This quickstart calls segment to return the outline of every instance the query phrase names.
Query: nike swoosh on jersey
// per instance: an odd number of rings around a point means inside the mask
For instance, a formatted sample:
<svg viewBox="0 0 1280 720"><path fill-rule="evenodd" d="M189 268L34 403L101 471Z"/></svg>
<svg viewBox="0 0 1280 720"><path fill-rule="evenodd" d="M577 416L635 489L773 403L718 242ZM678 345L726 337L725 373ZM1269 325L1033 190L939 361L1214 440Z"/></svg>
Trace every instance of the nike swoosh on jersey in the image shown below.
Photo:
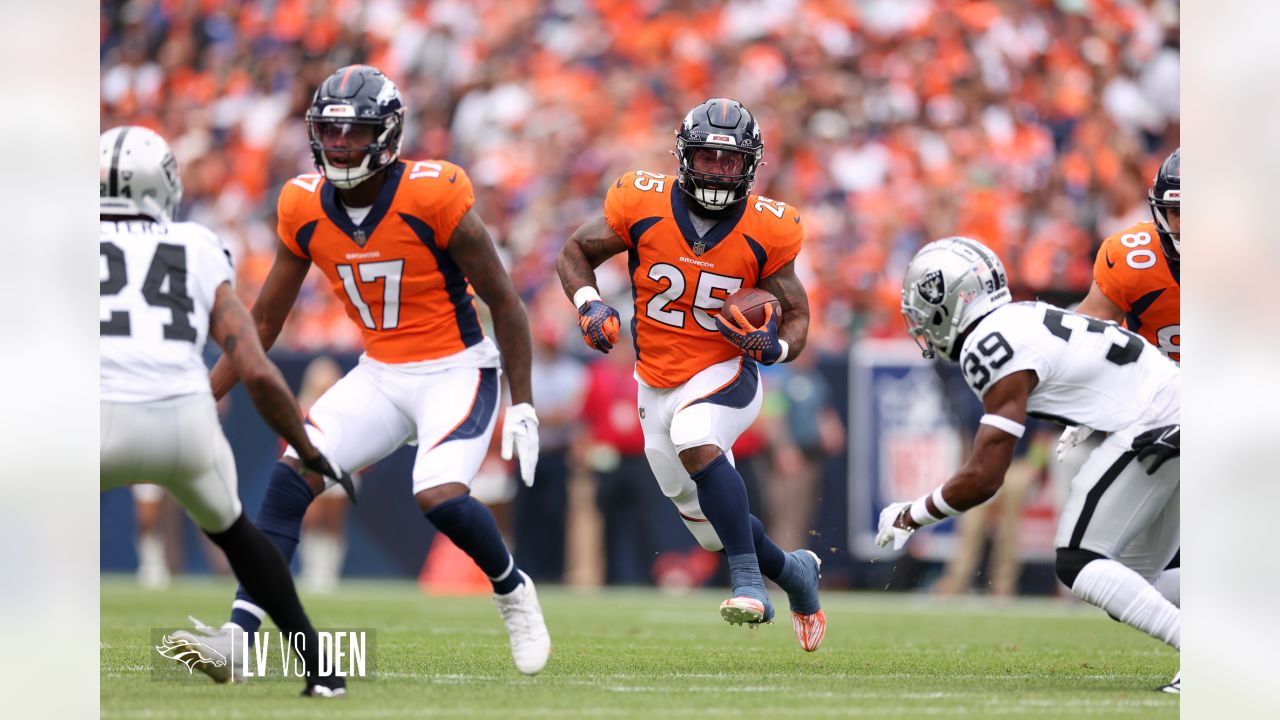
<svg viewBox="0 0 1280 720"><path fill-rule="evenodd" d="M616 184L616 188L621 188L623 184L621 179L619 179Z"/></svg>
<svg viewBox="0 0 1280 720"><path fill-rule="evenodd" d="M1114 268L1115 265L1113 261L1110 260L1109 254L1104 256L1105 257L1105 261L1109 269L1110 268Z"/></svg>
<svg viewBox="0 0 1280 720"><path fill-rule="evenodd" d="M458 176L458 172L456 170L454 174L449 180L450 183L456 183L456 181Z"/></svg>

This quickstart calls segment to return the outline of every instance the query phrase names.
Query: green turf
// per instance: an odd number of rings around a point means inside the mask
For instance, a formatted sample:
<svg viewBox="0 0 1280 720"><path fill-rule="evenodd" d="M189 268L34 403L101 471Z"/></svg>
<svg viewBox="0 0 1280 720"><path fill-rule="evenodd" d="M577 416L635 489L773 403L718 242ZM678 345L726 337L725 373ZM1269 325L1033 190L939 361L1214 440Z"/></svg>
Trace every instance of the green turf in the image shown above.
<svg viewBox="0 0 1280 720"><path fill-rule="evenodd" d="M1089 607L1066 601L1021 601L1002 607L975 600L940 603L924 597L883 594L824 593L823 602L830 625L822 648L805 654L794 641L783 595L775 593L780 622L756 629L729 626L717 616L718 592L673 596L642 590L582 592L547 587L539 591L555 648L545 671L536 677L521 676L512 663L500 619L487 597L437 598L424 596L410 583L348 582L334 595L304 597L310 616L321 627L361 627L377 629L377 678L350 682L350 696L336 702L296 698L300 681L261 680L238 686L217 686L200 676L165 682L152 679L149 628L185 626L187 613L220 625L234 589L227 580L185 581L164 592L141 591L129 579L108 577L101 582L101 702L103 718L399 718L403 717L572 718L740 717L745 718L894 717L1177 718L1178 698L1151 691L1173 675L1179 663L1175 652Z"/></svg>

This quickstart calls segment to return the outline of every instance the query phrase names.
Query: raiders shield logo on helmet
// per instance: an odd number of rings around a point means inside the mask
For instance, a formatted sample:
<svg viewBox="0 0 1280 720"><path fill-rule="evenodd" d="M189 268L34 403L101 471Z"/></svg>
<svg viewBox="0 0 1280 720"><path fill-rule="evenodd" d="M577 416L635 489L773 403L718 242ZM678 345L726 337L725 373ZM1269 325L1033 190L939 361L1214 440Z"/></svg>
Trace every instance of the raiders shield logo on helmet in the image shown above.
<svg viewBox="0 0 1280 720"><path fill-rule="evenodd" d="M934 305L940 305L945 295L945 290L943 276L940 270L933 270L927 274L917 282L917 289L921 297L927 302Z"/></svg>

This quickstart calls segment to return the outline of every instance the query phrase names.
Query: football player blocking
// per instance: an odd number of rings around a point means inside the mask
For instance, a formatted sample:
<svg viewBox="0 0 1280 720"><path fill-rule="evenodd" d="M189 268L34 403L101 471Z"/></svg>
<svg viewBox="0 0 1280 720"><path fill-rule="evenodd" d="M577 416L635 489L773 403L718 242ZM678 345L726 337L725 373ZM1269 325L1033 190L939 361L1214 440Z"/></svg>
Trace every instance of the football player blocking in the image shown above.
<svg viewBox="0 0 1280 720"><path fill-rule="evenodd" d="M902 311L909 332L928 359L940 356L961 363L964 377L985 408L969 460L949 481L916 501L892 503L881 512L876 543L900 548L916 529L959 514L990 499L1002 485L1027 415L1107 433L1072 479L1055 540L1057 577L1078 597L1107 611L1114 618L1180 650L1180 618L1176 586L1156 582L1179 549L1180 388L1178 367L1139 336L1114 325L1038 302L1012 303L1002 261L986 247L970 238L952 237L926 244L909 263L903 285ZM1180 677L1161 690L1180 692Z"/></svg>
<svg viewBox="0 0 1280 720"><path fill-rule="evenodd" d="M279 246L273 266L251 311L263 347L272 346L313 263L321 269L352 322L361 328L366 349L357 366L318 398L306 418L309 440L342 469L359 470L414 442L418 446L411 483L423 516L476 562L493 584L495 603L507 630L516 667L526 675L541 671L549 656L550 640L532 581L515 564L489 509L469 494L497 421L500 367L505 366L513 405L506 409L501 441L504 460L518 453L521 479L531 484L538 453L537 419L530 390L531 343L527 315L474 206L472 184L462 168L444 161L410 161L399 159L404 111L396 85L376 68L357 64L337 70L320 85L305 116L316 172L286 182L277 201ZM306 508L328 482L299 463L297 446L291 444L271 473L257 523L287 561L295 553ZM255 631L262 621L260 597L241 586L224 632ZM236 383L236 369L223 359L212 369L214 397L221 397ZM491 307L496 343L483 333L468 285Z"/></svg>
<svg viewBox="0 0 1280 720"><path fill-rule="evenodd" d="M346 694L343 677L318 677L320 641L299 600L287 564L266 536L245 518L238 496L234 458L220 427L201 352L209 336L222 347L227 364L242 376L257 410L274 430L294 445L308 470L348 487L350 483L308 439L297 404L277 368L265 356L250 317L235 295L231 255L213 233L198 224L172 222L183 192L177 166L166 142L156 133L142 127L118 127L100 135L100 254L104 261L100 290L100 393L101 397L100 482L103 491L126 484L155 483L168 489L208 537L223 550L237 579L261 598L261 605L281 629L307 638L300 656L308 673L304 696L337 697ZM166 639L180 651L211 640L178 630ZM202 665L220 683L230 679L229 668Z"/></svg>
<svg viewBox="0 0 1280 720"><path fill-rule="evenodd" d="M745 486L733 463L731 444L757 418L763 395L757 364L786 362L803 352L809 320L807 297L793 267L804 237L799 214L788 204L750 193L764 150L756 120L739 102L715 97L690 110L676 132L677 176L639 170L623 175L609 188L602 217L578 227L563 247L556 264L564 290L577 309L585 344L606 354L620 338L620 314L601 299L594 269L613 256L626 252L635 305L631 333L637 356L638 410L645 439L645 451L656 480L702 548L726 553L733 592L720 606L721 617L733 624L770 623L775 614L762 579L770 578L787 592L796 638L806 651L817 650L825 634L825 617L818 600L819 558L809 550L783 551L765 534L761 521L749 513ZM740 312L719 313L726 297L743 287L760 287L779 299L781 313L766 307L763 322L752 326Z"/></svg>

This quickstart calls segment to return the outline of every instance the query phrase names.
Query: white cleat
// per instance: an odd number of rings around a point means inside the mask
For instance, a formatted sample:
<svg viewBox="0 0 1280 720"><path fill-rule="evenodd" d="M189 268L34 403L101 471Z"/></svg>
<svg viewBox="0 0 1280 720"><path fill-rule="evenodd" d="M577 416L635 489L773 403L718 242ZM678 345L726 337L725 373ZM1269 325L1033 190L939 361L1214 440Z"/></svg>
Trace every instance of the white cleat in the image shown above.
<svg viewBox="0 0 1280 720"><path fill-rule="evenodd" d="M494 594L493 601L500 613L509 635L513 659L520 672L530 675L540 672L544 667L550 654L551 642L532 580L521 570L523 583L513 591L504 595Z"/></svg>
<svg viewBox="0 0 1280 720"><path fill-rule="evenodd" d="M1157 691L1165 693L1180 695L1180 669L1171 682L1158 688Z"/></svg>
<svg viewBox="0 0 1280 720"><path fill-rule="evenodd" d="M167 636L177 649L172 654L164 653L169 657L186 653L209 656L210 662L198 662L188 668L199 670L207 675L215 682L221 684L244 682L245 660L242 647L241 635L244 631L238 626L229 622L221 628L213 628L193 617L188 617L195 626L195 631L176 631ZM220 664L217 658L224 659Z"/></svg>

